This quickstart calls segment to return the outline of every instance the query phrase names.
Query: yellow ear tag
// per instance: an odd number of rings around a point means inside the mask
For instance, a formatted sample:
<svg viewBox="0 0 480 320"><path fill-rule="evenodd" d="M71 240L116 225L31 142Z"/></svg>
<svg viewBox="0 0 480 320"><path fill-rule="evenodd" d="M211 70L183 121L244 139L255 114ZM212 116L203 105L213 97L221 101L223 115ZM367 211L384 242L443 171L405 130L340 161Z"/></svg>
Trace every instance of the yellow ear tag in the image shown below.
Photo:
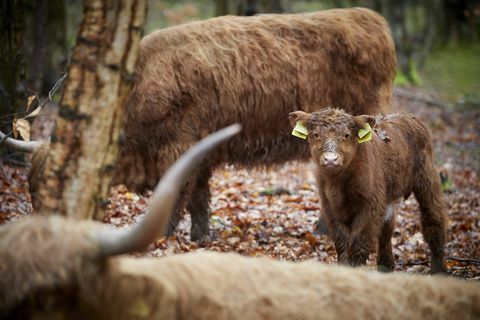
<svg viewBox="0 0 480 320"><path fill-rule="evenodd" d="M358 131L358 143L363 143L368 141L372 139L372 130L369 124L367 123L366 122L365 126Z"/></svg>
<svg viewBox="0 0 480 320"><path fill-rule="evenodd" d="M292 135L298 137L305 140L308 135L308 130L299 120L298 122L297 120L296 125L292 132Z"/></svg>

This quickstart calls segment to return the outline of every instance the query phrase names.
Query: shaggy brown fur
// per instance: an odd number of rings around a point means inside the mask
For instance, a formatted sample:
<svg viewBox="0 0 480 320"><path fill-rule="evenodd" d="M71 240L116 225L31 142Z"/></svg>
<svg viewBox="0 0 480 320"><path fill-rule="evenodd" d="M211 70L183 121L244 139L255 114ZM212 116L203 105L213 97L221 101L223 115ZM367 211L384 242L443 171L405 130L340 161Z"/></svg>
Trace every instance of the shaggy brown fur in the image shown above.
<svg viewBox="0 0 480 320"><path fill-rule="evenodd" d="M382 274L369 271L307 262L301 263L278 262L264 258L249 258L233 254L211 253L206 252L153 259L124 257L98 258L99 247L94 233L103 227L100 223L70 220L56 216L28 218L21 222L0 227L0 317L23 319L146 319L319 319L352 319L478 319L480 315L480 284L441 277L426 277L401 274Z"/></svg>
<svg viewBox="0 0 480 320"><path fill-rule="evenodd" d="M317 176L322 207L335 245L339 262L355 266L365 263L378 240L378 254L377 263L380 270L393 270L394 264L391 241L394 225L394 219L390 211L387 215L387 205L402 197L407 198L413 192L420 206L423 235L430 247L432 272L444 271L443 263L446 221L445 206L438 176L435 169L432 148L432 138L428 128L413 116L405 114L393 114L376 118L364 115L355 117L341 110L328 108L318 112L308 113L298 111L289 115L293 127L298 120L304 123L309 130L308 140L313 158L317 165ZM380 134L374 133L372 140L361 144L357 142L357 132L368 122Z"/></svg>
<svg viewBox="0 0 480 320"><path fill-rule="evenodd" d="M310 110L314 106L338 103L353 114L372 114L382 112L389 108L396 67L395 50L386 21L378 14L367 9L356 8L332 10L303 14L265 15L253 17L221 17L156 31L141 41L134 92L127 110L125 128L127 144L121 153L116 183L125 183L129 188L141 192L153 188L164 172L183 152L202 137L226 125L237 122L244 127L242 134L217 151L199 167L186 186L177 211L187 206L192 216L192 238L197 239L208 234L208 208L210 196L208 182L214 168L223 162L248 166L277 164L293 159L306 159L309 155L308 147L290 135L288 122L283 115L294 110ZM180 216L175 215L168 231L173 231Z"/></svg>

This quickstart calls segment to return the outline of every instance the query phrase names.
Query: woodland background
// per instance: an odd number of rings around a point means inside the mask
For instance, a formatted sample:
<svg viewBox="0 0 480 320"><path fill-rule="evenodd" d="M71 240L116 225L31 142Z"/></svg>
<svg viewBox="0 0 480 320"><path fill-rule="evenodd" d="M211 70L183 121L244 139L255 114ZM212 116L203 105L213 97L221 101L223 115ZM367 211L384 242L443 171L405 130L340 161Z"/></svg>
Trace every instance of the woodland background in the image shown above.
<svg viewBox="0 0 480 320"><path fill-rule="evenodd" d="M480 278L480 116L480 1L435 0L431 1L396 0L348 1L242 0L156 1L150 0L145 34L157 29L225 14L248 15L273 12L303 12L338 7L365 6L382 13L390 23L396 45L399 64L395 90L394 110L413 112L429 125L434 135L436 159L448 206L449 221L447 255L447 265L454 275L466 278ZM311 164L294 162L275 168L248 171L227 167L217 171L211 182L213 196L211 207L212 243L200 244L189 242L189 217L185 218L174 237L157 241L146 254L156 256L198 250L235 251L245 255L267 255L280 260L313 260L331 263L335 261L334 244L325 236L317 236L312 233L320 210ZM65 73L70 53L82 15L82 1L72 0L35 1L31 0L3 0L0 5L0 127L5 132L11 132L14 119L22 118L43 101L47 101L40 115L27 120L32 126L31 135L32 139L45 138L50 134L55 120L61 87L53 94L52 88ZM0 224L32 213L27 181L29 159L22 154L0 147ZM393 239L397 270L425 273L428 261L427 247L420 233L418 205L412 197L396 204L397 226ZM148 199L129 192L123 186L113 187L104 221L119 226L131 224L142 215ZM36 95L38 99L29 104L28 98ZM49 91L54 95L47 99Z"/></svg>

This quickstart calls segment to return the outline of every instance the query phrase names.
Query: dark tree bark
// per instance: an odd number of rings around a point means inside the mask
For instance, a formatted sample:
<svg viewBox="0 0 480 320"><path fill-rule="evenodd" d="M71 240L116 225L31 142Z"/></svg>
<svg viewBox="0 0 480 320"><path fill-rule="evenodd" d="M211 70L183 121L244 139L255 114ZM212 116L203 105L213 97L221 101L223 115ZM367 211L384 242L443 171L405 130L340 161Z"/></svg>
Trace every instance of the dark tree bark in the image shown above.
<svg viewBox="0 0 480 320"><path fill-rule="evenodd" d="M27 58L28 80L28 89L33 91L39 94L48 92L56 81L65 70L65 63L68 55L66 15L65 0L60 0L38 1L30 0L26 0L26 32L24 44Z"/></svg>
<svg viewBox="0 0 480 320"><path fill-rule="evenodd" d="M24 44L28 45L29 42L33 44L30 54L29 69L29 76L28 83L29 89L35 92L40 93L42 86L42 82L44 71L47 51L48 43L48 30L47 25L48 21L49 1L35 1L31 8L31 15L33 22L30 26L31 27L33 37Z"/></svg>
<svg viewBox="0 0 480 320"><path fill-rule="evenodd" d="M480 31L478 28L480 24L480 1L476 0L442 0L443 23L439 24L441 32L442 39L445 44L451 42L456 43L462 41L473 41L477 40Z"/></svg>
<svg viewBox="0 0 480 320"><path fill-rule="evenodd" d="M265 13L281 13L285 12L284 6L281 0L240 0L237 7L237 15L246 16L251 16L256 14Z"/></svg>
<svg viewBox="0 0 480 320"><path fill-rule="evenodd" d="M102 219L111 181L112 169L117 157L117 140L123 116L123 107L132 85L132 80L142 28L146 13L146 1L140 0L103 1L99 0L85 0L83 20L80 27L68 70L68 77L60 103L59 112L49 154L47 158L44 173L39 182L38 199L38 212L43 213L58 213L73 217L87 219L94 217Z"/></svg>
<svg viewBox="0 0 480 320"><path fill-rule="evenodd" d="M260 12L258 6L258 0L240 0L238 4L237 11L237 15L242 16L252 16Z"/></svg>
<svg viewBox="0 0 480 320"><path fill-rule="evenodd" d="M25 63L23 50L24 18L24 0L4 0L0 2L0 107L0 129L10 132L14 114L24 109L25 105L24 96L23 80L25 79Z"/></svg>

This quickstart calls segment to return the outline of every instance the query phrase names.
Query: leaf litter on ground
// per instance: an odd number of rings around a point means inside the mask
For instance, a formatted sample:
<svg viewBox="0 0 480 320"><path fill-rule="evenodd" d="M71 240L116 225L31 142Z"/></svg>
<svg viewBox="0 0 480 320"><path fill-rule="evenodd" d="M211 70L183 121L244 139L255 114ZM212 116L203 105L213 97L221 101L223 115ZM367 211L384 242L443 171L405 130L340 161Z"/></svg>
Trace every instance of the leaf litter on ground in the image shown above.
<svg viewBox="0 0 480 320"><path fill-rule="evenodd" d="M295 261L311 260L326 263L336 263L335 245L328 237L314 234L315 224L321 211L314 176L314 165L309 162L291 162L272 168L246 170L227 165L217 170L210 182L212 194L210 223L211 239L202 243L191 242L189 237L190 219L186 212L173 237L159 239L144 253L134 255L156 257L202 250L237 253L248 256L266 256L276 260ZM480 171L480 111L475 110L463 111L447 110L396 96L393 109L397 112L411 112L428 124L432 131L439 174L443 172L449 183L444 193L446 201L449 221L447 233L446 264L452 274L458 277L480 279L480 184L478 178ZM428 248L421 233L419 208L413 196L395 204L396 226L392 241L397 271L426 274L430 271ZM32 213L27 180L28 169L0 163L0 223L22 219ZM120 227L127 226L137 222L144 213L151 193L144 197L130 192L123 185L113 187L104 222ZM370 268L375 268L375 254L371 254L368 264ZM409 88L413 93L420 89Z"/></svg>

